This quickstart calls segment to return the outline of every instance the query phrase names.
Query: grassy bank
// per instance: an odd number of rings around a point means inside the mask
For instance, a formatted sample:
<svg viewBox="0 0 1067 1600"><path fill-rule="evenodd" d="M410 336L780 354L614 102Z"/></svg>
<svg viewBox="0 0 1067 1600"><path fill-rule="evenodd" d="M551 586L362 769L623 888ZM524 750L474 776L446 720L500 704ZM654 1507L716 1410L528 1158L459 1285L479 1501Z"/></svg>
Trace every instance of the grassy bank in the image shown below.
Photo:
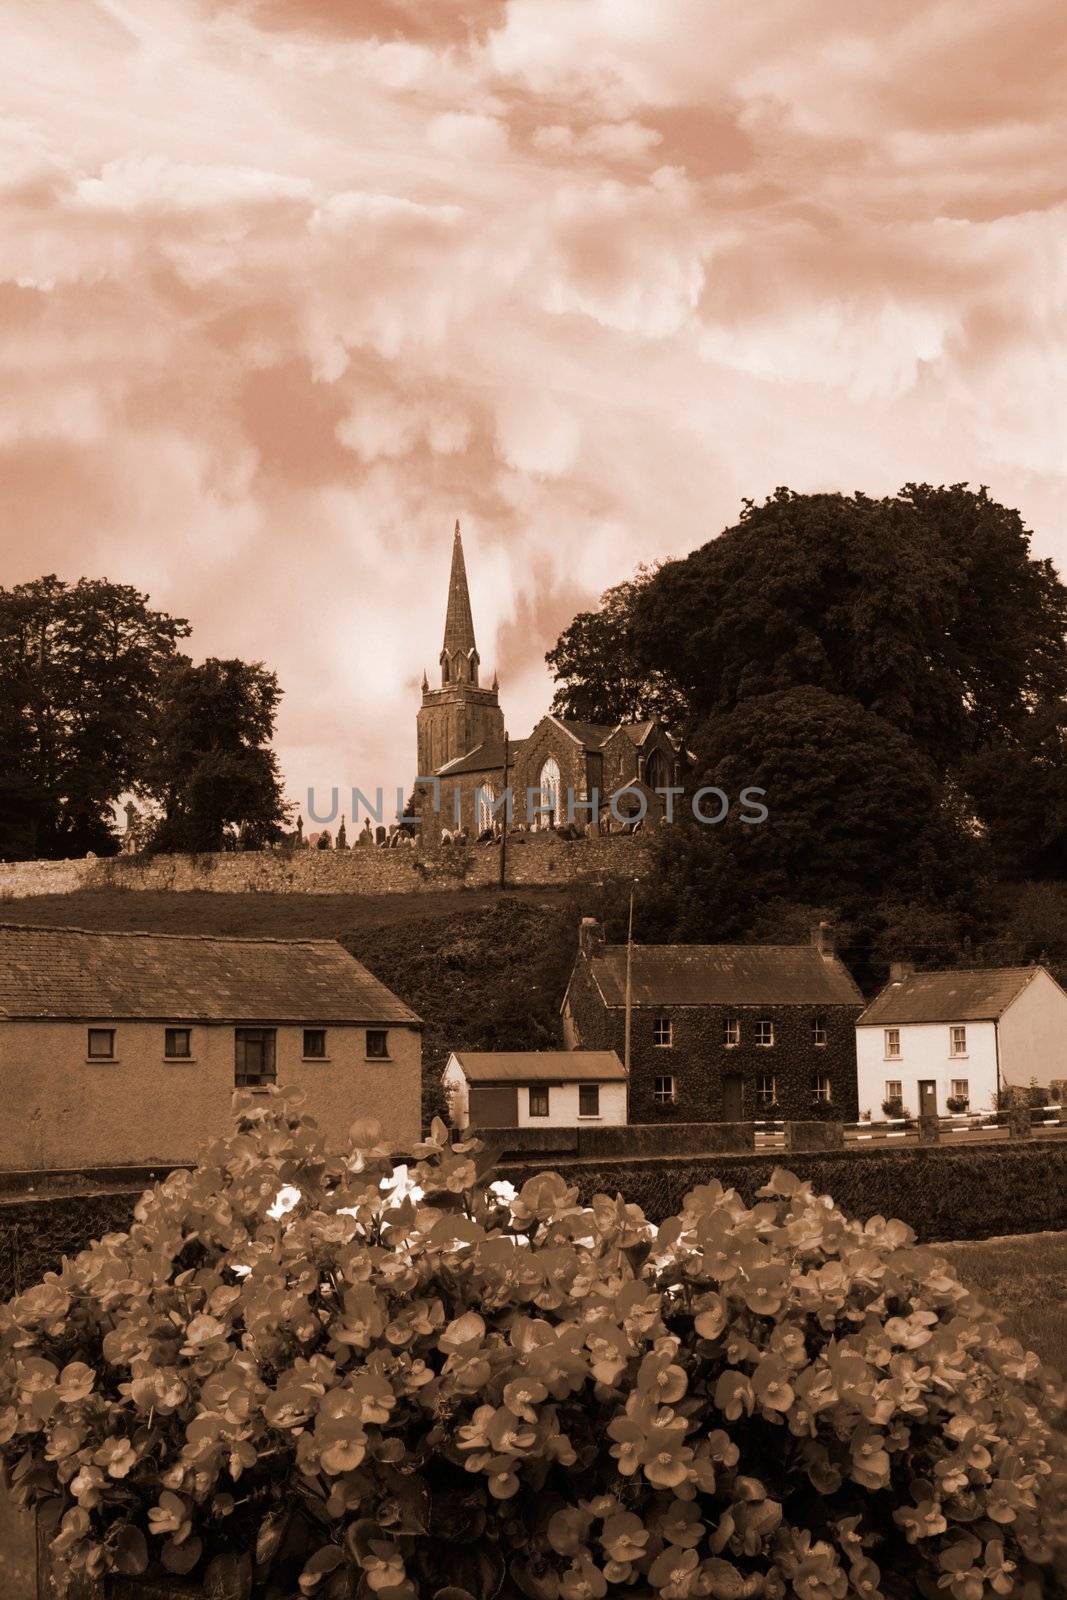
<svg viewBox="0 0 1067 1600"><path fill-rule="evenodd" d="M1005 1314L1008 1328L1029 1348L1067 1377L1067 1231L1017 1236L1004 1236L983 1241L954 1243L940 1247L951 1260L962 1278L991 1306Z"/></svg>

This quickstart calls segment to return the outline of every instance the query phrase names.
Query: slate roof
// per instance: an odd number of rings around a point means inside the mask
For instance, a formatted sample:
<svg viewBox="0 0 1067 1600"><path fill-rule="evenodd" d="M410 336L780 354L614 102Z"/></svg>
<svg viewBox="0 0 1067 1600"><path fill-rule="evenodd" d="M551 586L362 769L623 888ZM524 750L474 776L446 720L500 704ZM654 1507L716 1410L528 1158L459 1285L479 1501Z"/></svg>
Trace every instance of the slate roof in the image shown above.
<svg viewBox="0 0 1067 1600"><path fill-rule="evenodd" d="M1027 967L941 971L910 974L898 983L890 983L877 995L858 1020L858 1025L981 1021L998 1019L1042 967Z"/></svg>
<svg viewBox="0 0 1067 1600"><path fill-rule="evenodd" d="M617 725L600 725L578 720L553 717L556 722L588 749L599 749L615 730Z"/></svg>
<svg viewBox="0 0 1067 1600"><path fill-rule="evenodd" d="M632 963L632 1004L637 1007L723 1005L863 1005L863 996L845 966L835 957L824 957L813 945L785 946L697 945L634 945ZM625 1004L626 946L606 946L591 961L593 976L607 1007L621 1007Z"/></svg>
<svg viewBox="0 0 1067 1600"><path fill-rule="evenodd" d="M503 740L487 741L463 755L455 758L437 769L437 776L450 776L483 772L500 774L505 756ZM512 739L509 743L508 762L509 770L512 766L525 741Z"/></svg>
<svg viewBox="0 0 1067 1600"><path fill-rule="evenodd" d="M452 1052L469 1082L526 1082L539 1081L562 1082L626 1080L626 1070L615 1051L475 1052L465 1051Z"/></svg>
<svg viewBox="0 0 1067 1600"><path fill-rule="evenodd" d="M0 925L0 1018L306 1023L420 1023L420 1019L334 940L253 939Z"/></svg>

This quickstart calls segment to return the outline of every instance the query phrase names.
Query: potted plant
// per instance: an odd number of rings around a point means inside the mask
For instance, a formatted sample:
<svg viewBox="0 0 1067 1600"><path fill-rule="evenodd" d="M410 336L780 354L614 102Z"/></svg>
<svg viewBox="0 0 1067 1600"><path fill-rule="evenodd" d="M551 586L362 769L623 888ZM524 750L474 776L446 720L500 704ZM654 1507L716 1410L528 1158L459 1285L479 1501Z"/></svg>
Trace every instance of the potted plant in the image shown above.
<svg viewBox="0 0 1067 1600"><path fill-rule="evenodd" d="M1067 1448L1056 1427L1057 1384L958 1280L947 1262L898 1221L852 1221L790 1172L775 1169L752 1209L715 1179L688 1191L678 1215L655 1225L621 1196L595 1195L587 1206L559 1173L542 1172L516 1187L490 1177L477 1141L451 1146L443 1123L400 1161L364 1126L346 1155L328 1155L320 1131L285 1098L240 1096L235 1134L210 1144L195 1171L174 1173L140 1198L129 1233L108 1235L0 1310L0 1450L21 1504L53 1507L58 1587L93 1580L117 1598L177 1591L236 1600L537 1600L839 1596L1041 1595L1067 1560Z"/></svg>
<svg viewBox="0 0 1067 1600"><path fill-rule="evenodd" d="M964 1095L950 1095L946 1101L947 1110L951 1113L955 1115L966 1113L969 1108L969 1098Z"/></svg>
<svg viewBox="0 0 1067 1600"><path fill-rule="evenodd" d="M883 1114L887 1120L896 1120L907 1118L908 1113L902 1100L898 1098L887 1099L882 1102L881 1107Z"/></svg>

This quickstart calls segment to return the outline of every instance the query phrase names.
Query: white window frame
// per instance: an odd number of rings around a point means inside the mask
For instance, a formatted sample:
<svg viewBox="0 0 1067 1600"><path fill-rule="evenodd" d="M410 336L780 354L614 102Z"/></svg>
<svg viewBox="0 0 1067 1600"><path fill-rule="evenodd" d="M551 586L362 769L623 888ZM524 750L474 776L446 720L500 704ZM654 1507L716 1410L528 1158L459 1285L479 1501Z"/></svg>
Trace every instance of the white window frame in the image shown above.
<svg viewBox="0 0 1067 1600"><path fill-rule="evenodd" d="M969 1102L970 1097L969 1090L969 1080L965 1079L954 1079L950 1081L950 1093L952 1098L963 1098Z"/></svg>
<svg viewBox="0 0 1067 1600"><path fill-rule="evenodd" d="M884 1101L899 1101L903 1104L903 1084L902 1080L885 1080L885 1088Z"/></svg>
<svg viewBox="0 0 1067 1600"><path fill-rule="evenodd" d="M775 1046L775 1022L771 1019L758 1019L755 1023L756 1034L755 1041L756 1046L760 1048L770 1048ZM765 1030L768 1037L760 1037Z"/></svg>
<svg viewBox="0 0 1067 1600"><path fill-rule="evenodd" d="M884 1032L884 1060L902 1060L901 1031L899 1027L885 1027ZM895 1049L892 1043L895 1038Z"/></svg>
<svg viewBox="0 0 1067 1600"><path fill-rule="evenodd" d="M723 1048L737 1048L741 1042L741 1023L739 1018L724 1018L723 1023Z"/></svg>
<svg viewBox="0 0 1067 1600"><path fill-rule="evenodd" d="M964 1058L968 1056L966 1030L966 1025L950 1025L949 1032L950 1036L949 1045L949 1053L951 1058Z"/></svg>
<svg viewBox="0 0 1067 1600"><path fill-rule="evenodd" d="M527 1108L528 1116L532 1119L550 1116L550 1090L548 1085L528 1085L528 1097ZM543 1096L544 1110L534 1111L534 1095Z"/></svg>
<svg viewBox="0 0 1067 1600"><path fill-rule="evenodd" d="M595 1082L591 1083L578 1083L578 1115L579 1119L597 1120L601 1119L600 1092L600 1084ZM581 1109L583 1091L593 1091L596 1097L596 1109L592 1111L585 1111Z"/></svg>
<svg viewBox="0 0 1067 1600"><path fill-rule="evenodd" d="M673 1048L673 1022L669 1016L659 1015L653 1018L652 1027L652 1042L654 1048ZM665 1030L666 1037L661 1037Z"/></svg>
<svg viewBox="0 0 1067 1600"><path fill-rule="evenodd" d="M812 1018L811 1031L813 1048L825 1048L827 1044L827 1033L824 1016L819 1014Z"/></svg>
<svg viewBox="0 0 1067 1600"><path fill-rule="evenodd" d="M756 1106L765 1109L772 1107L777 1103L777 1082L775 1074L759 1074L755 1081L754 1096Z"/></svg>
<svg viewBox="0 0 1067 1600"><path fill-rule="evenodd" d="M671 1074L661 1074L654 1077L653 1088L653 1102L660 1105L677 1104L677 1089L675 1076ZM669 1085L669 1088L660 1088L660 1084Z"/></svg>
<svg viewBox="0 0 1067 1600"><path fill-rule="evenodd" d="M812 1104L831 1104L833 1099L832 1084L830 1074L823 1072L819 1072L814 1075L812 1087Z"/></svg>

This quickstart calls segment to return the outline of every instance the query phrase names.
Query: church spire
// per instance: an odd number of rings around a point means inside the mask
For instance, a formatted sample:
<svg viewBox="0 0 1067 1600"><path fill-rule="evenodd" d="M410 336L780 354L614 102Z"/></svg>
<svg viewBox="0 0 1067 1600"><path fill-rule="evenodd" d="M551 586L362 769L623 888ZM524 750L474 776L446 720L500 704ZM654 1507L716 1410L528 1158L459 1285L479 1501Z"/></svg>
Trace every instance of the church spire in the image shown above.
<svg viewBox="0 0 1067 1600"><path fill-rule="evenodd" d="M443 647L443 654L452 658L458 655L469 657L476 649L469 593L459 523L457 519L455 527L448 600Z"/></svg>

